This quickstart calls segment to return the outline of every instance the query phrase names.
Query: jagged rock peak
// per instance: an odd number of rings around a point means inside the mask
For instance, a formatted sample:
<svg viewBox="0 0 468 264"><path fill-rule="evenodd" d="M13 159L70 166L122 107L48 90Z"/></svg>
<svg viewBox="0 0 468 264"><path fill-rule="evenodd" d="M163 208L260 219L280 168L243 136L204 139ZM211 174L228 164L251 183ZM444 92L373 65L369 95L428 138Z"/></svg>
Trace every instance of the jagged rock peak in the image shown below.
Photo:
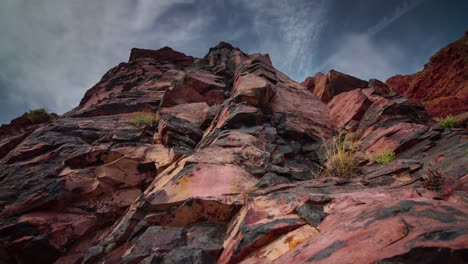
<svg viewBox="0 0 468 264"><path fill-rule="evenodd" d="M132 48L130 53L129 62L133 61L140 58L152 58L161 61L167 61L175 64L181 66L189 66L194 62L194 58L183 53L176 51L171 48L166 46L157 50L144 49L136 48Z"/></svg>
<svg viewBox="0 0 468 264"><path fill-rule="evenodd" d="M227 42L222 41L220 42L214 47L210 48L210 50L213 49L224 49L222 48L229 49L237 49L239 48L235 47L231 44Z"/></svg>
<svg viewBox="0 0 468 264"><path fill-rule="evenodd" d="M243 53L238 47L235 47L231 44L227 42L221 41L215 46L210 48L209 47L209 52L206 54L204 58L207 58L211 56L209 55L216 54L223 54L223 56L229 55L231 51L237 51Z"/></svg>

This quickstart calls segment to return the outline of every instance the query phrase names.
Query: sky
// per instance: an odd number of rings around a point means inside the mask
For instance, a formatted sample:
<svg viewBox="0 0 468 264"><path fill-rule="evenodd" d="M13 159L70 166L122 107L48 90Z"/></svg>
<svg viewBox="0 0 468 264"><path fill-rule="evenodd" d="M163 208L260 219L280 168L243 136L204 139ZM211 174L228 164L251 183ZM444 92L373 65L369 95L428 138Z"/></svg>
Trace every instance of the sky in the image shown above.
<svg viewBox="0 0 468 264"><path fill-rule="evenodd" d="M431 55L444 46L461 37L468 28L468 1L460 0L291 0L287 1L263 0L234 0L230 1L214 0L44 0L38 1L24 0L0 0L0 124L5 123L31 109L43 107L49 111L61 114L77 106L84 93L96 83L111 68L127 60L132 47L156 49L166 46L193 56L202 57L220 41L226 41L248 53L269 53L275 67L300 83L305 77L333 69L365 79L376 78L383 81L396 74L410 74L421 70Z"/></svg>

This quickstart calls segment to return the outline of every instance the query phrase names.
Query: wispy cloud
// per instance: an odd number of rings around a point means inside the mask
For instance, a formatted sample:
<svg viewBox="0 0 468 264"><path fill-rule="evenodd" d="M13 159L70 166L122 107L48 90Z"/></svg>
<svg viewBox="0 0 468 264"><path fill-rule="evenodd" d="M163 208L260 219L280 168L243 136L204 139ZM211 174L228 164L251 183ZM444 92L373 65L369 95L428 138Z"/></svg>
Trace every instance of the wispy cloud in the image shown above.
<svg viewBox="0 0 468 264"><path fill-rule="evenodd" d="M404 55L399 47L392 43L377 44L373 42L370 36L365 34L352 34L354 35L349 35L342 40L344 44L340 46L336 52L332 55L321 65L316 68L317 71L325 72L331 69L333 69L359 77L365 79L375 78L385 80L390 74L398 72L398 68L401 62L404 58Z"/></svg>
<svg viewBox="0 0 468 264"><path fill-rule="evenodd" d="M178 17L176 21L170 24L156 24L157 21L176 5L189 4L194 1L178 0L156 1L140 0L136 1L116 0L90 1L72 1L48 0L38 1L16 0L5 0L0 11L0 32L3 39L0 43L0 64L2 68L0 83L0 108L17 107L16 116L29 108L45 107L52 111L62 113L77 105L84 92L100 79L107 70L121 62L127 60L130 49L136 46L154 48L172 44L194 40L199 37L200 33L209 21L209 15L205 20L198 16L191 17L185 16ZM0 123L5 122L14 116L2 116L8 111L2 111Z"/></svg>
<svg viewBox="0 0 468 264"><path fill-rule="evenodd" d="M384 17L373 26L368 29L367 32L368 35L371 36L376 34L383 30L401 17L416 7L424 1L425 0L410 0L406 1L403 1L402 4L396 7L392 14L389 15Z"/></svg>
<svg viewBox="0 0 468 264"><path fill-rule="evenodd" d="M127 60L131 47L158 48L166 45L192 55L203 56L210 45L215 45L217 41L226 40L247 46L248 53L255 47L256 51L269 53L278 68L290 74L294 78L306 76L309 71L318 38L326 21L326 13L329 1L322 0L312 1L252 1L248 0L236 2L224 1L210 1L210 5L198 0L129 0L75 1L47 0L39 1L17 0L5 0L0 11L0 64L3 68L0 77L0 109L2 113L0 122L5 122L29 108L46 107L51 111L62 113L76 106L85 91L98 81L107 70L121 62Z"/></svg>
<svg viewBox="0 0 468 264"><path fill-rule="evenodd" d="M62 113L77 105L86 90L93 86L108 69L127 59L131 48L137 47L157 49L165 45L194 56L203 56L211 46L222 40L230 42L248 52L269 53L276 67L298 81L319 71L326 71L332 68L365 78L375 77L383 79L399 71L399 66L411 64L408 58L408 46L404 47L390 36L377 44L375 39L386 35L385 29L421 4L423 0L405 0L391 1L381 8L372 0L359 0L355 2L323 0L242 0L238 1L218 0L80 0L74 1L52 0L33 1L25 0L3 0L0 9L0 68L0 123L4 123L30 108L45 107L51 111ZM421 36L431 51L440 46L441 41L429 44L427 34ZM372 18L376 17L374 25L361 26ZM390 10L385 17L380 13ZM428 29L432 26L423 23Z"/></svg>
<svg viewBox="0 0 468 264"><path fill-rule="evenodd" d="M312 58L317 50L317 42L324 26L327 22L326 15L330 5L330 1L256 1L246 0L244 2L247 7L254 12L254 30L261 40L258 49L263 52L269 52L276 67L291 74L293 78L303 77L310 72Z"/></svg>
<svg viewBox="0 0 468 264"><path fill-rule="evenodd" d="M336 51L315 68L318 71L326 71L333 69L354 75L364 79L375 78L383 80L399 72L399 68L405 58L404 50L395 42L378 43L372 38L377 34L422 3L425 0L405 0L390 13L379 20L375 25L368 28L361 33L350 33L344 36Z"/></svg>

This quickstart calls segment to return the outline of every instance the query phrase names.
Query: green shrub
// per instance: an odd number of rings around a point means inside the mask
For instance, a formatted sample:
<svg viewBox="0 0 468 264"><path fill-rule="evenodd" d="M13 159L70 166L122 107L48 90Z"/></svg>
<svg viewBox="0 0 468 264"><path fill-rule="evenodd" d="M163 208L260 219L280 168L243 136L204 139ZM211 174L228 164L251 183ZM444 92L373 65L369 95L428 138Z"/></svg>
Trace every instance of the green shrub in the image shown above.
<svg viewBox="0 0 468 264"><path fill-rule="evenodd" d="M353 146L347 146L344 142L342 135L341 134L338 138L334 138L332 142L329 145L326 150L326 161L324 164L324 171L325 175L338 177L345 178L351 178L357 175L358 169L357 162L355 156L356 148Z"/></svg>
<svg viewBox="0 0 468 264"><path fill-rule="evenodd" d="M147 111L140 111L142 112L137 112L130 120L129 122L135 126L138 127L142 124L146 124L151 125L153 126L157 124L159 120L159 118L155 113Z"/></svg>
<svg viewBox="0 0 468 264"><path fill-rule="evenodd" d="M392 150L383 150L383 151L376 153L371 157L371 160L379 164L385 164L389 163L394 160L395 156L395 152Z"/></svg>
<svg viewBox="0 0 468 264"><path fill-rule="evenodd" d="M34 125L35 124L42 123L50 121L52 119L50 114L43 108L37 108L39 109L30 110L27 114L28 117Z"/></svg>
<svg viewBox="0 0 468 264"><path fill-rule="evenodd" d="M436 122L441 126L447 128L453 128L455 127L457 122L455 118L451 115L449 115L442 119L440 119Z"/></svg>

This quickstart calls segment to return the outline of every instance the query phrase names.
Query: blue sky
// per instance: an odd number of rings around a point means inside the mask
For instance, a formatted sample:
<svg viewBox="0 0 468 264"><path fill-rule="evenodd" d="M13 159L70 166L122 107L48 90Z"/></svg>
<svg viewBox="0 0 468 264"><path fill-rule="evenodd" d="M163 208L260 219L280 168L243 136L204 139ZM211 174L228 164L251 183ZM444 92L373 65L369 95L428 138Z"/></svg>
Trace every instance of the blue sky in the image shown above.
<svg viewBox="0 0 468 264"><path fill-rule="evenodd" d="M74 1L52 0L33 1L25 0L3 0L0 4L0 67L0 123L7 123L13 118L32 108L43 107L52 112L62 113L76 106L86 90L93 86L107 70L119 63L127 60L132 47L156 49L167 45L192 56L203 57L209 49L220 41L227 41L249 53L259 52L269 53L276 68L298 81L319 71L325 72L334 69L366 79L377 78L383 81L396 74L409 74L420 70L434 52L463 35L468 28L468 1L444 0L304 0L290 1L244 0L232 1L210 0L78 0Z"/></svg>

